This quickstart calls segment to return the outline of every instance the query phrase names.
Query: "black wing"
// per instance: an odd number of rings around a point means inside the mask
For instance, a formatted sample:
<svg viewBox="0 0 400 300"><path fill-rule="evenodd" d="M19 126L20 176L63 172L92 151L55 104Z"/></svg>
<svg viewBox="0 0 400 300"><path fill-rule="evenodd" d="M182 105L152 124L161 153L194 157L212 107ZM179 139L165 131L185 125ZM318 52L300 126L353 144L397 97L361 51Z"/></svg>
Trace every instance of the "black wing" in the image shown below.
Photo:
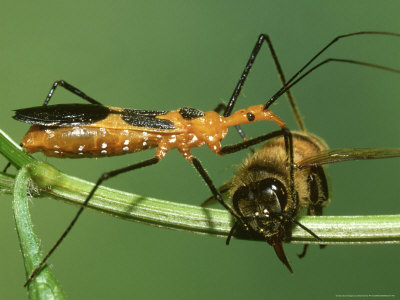
<svg viewBox="0 0 400 300"><path fill-rule="evenodd" d="M144 110L124 109L121 114L122 114L122 119L127 123L134 126L150 128L159 129L175 129L174 123L172 121L164 119L159 119L155 116L165 115L170 111L154 111Z"/></svg>
<svg viewBox="0 0 400 300"><path fill-rule="evenodd" d="M90 124L103 120L111 113L111 110L106 106L90 104L57 104L59 105L40 106L15 110L15 114L13 118L19 121L31 124L47 126L58 126L56 127L76 126Z"/></svg>
<svg viewBox="0 0 400 300"><path fill-rule="evenodd" d="M334 149L322 151L315 155L308 157L301 161L296 163L299 168L306 168L314 166L319 166L325 164L347 161L354 160L363 160L374 159L389 158L400 157L400 148L344 148L342 149Z"/></svg>
<svg viewBox="0 0 400 300"><path fill-rule="evenodd" d="M156 111L142 110L124 109L120 111L102 105L88 104L56 104L58 105L40 106L16 110L13 118L19 121L36 125L62 127L78 126L96 123L107 118L108 114L119 114L126 123L134 126L161 129L175 129L173 122L168 120L158 119L155 117L168 113L168 111Z"/></svg>

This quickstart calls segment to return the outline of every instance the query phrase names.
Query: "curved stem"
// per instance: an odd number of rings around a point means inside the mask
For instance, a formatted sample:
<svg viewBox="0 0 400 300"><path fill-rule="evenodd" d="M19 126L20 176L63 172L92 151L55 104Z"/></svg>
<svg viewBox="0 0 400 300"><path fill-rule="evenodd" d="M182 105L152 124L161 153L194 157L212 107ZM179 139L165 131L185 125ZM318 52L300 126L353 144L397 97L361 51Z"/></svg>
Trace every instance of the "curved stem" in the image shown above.
<svg viewBox="0 0 400 300"><path fill-rule="evenodd" d="M30 216L28 202L30 192L29 194L28 186L30 181L30 174L27 168L22 167L19 171L15 179L13 206L14 216L22 254L25 266L26 276L29 276L35 267L39 264L42 259L40 252L40 244L39 240L33 231L33 227ZM44 266L42 270L33 283L28 286L28 291L30 299L65 299L65 296L60 285L47 266Z"/></svg>
<svg viewBox="0 0 400 300"><path fill-rule="evenodd" d="M145 197L100 186L93 198L89 203L88 208L120 218L155 226L201 234L205 234L227 238L234 220L226 210L205 208ZM400 215L379 215L375 216L320 216L316 217L306 216L299 218L300 222L315 233L323 240L322 244L371 244L400 243ZM8 158L16 167L23 161L28 162L26 169L30 177L35 184L40 196L47 196L80 206L92 188L93 184L78 178L64 174L48 164L36 161L21 150L0 131L0 152ZM291 243L322 243L315 239L308 233L296 225L293 229ZM10 193L12 182L12 177L0 172L0 192ZM11 149L12 153L3 153L4 149ZM247 238L242 235L237 238Z"/></svg>

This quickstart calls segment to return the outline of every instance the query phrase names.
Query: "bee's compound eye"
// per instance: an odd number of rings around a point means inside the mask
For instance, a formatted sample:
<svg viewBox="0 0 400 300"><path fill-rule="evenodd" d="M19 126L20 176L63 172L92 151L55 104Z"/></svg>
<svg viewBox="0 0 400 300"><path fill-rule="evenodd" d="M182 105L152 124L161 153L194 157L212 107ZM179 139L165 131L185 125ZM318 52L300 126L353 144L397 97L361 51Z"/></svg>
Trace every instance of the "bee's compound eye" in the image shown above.
<svg viewBox="0 0 400 300"><path fill-rule="evenodd" d="M283 185L281 181L274 178L269 178L262 180L257 184L258 190L259 200L265 207L269 212L278 213L282 212L285 208L287 204L287 195L285 186Z"/></svg>

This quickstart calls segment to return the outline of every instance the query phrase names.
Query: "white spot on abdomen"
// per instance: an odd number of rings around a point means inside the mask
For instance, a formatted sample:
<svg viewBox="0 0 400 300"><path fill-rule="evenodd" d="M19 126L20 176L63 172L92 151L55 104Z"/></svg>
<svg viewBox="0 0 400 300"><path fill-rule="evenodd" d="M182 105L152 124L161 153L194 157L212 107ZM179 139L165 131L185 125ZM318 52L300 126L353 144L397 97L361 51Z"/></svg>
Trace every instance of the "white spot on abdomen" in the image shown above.
<svg viewBox="0 0 400 300"><path fill-rule="evenodd" d="M71 136L83 136L85 133L83 129L78 127L74 127L71 133Z"/></svg>
<svg viewBox="0 0 400 300"><path fill-rule="evenodd" d="M170 139L168 141L169 143L173 143L176 142L177 138L176 135L172 135Z"/></svg>

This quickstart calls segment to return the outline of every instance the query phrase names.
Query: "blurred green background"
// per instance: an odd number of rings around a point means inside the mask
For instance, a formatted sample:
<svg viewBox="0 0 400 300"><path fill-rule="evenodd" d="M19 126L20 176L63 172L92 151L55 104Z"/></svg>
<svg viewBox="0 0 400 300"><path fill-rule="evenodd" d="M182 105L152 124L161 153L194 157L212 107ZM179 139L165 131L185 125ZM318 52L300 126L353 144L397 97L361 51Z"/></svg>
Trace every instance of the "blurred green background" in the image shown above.
<svg viewBox="0 0 400 300"><path fill-rule="evenodd" d="M291 75L336 35L363 30L380 30L400 32L400 1L67 1L2 1L0 15L0 74L1 128L18 142L28 127L11 119L13 109L40 105L54 80L65 79L106 105L146 109L174 109L185 105L211 111L216 104L229 98L259 33L268 33L271 37L286 74ZM71 234L50 260L55 274L71 299L190 299L251 299L260 298L321 299L343 294L399 294L399 247L394 245L348 246L330 246L321 251L314 246L303 261L296 258L302 245L284 245L295 272L292 276L275 256L273 249L264 243L233 240L228 248L222 239L166 230L120 220L86 211ZM308 129L324 138L331 147L399 147L400 76L373 69L333 63L318 71L293 89ZM399 214L399 159L336 164L329 167L332 202L326 211L328 215ZM159 165L121 176L106 182L107 186L161 199L198 204L208 197L209 191L191 166L174 150ZM25 299L24 272L12 215L11 197L2 195L0 212L1 248L0 292L3 299ZM323 56L362 60L400 69L400 37L365 36L342 40ZM34 199L31 204L32 218L45 250L49 249L75 213L76 207L49 199ZM40 154L35 156L70 174L94 181L101 172L150 158L153 150L115 158L74 160L49 159ZM279 81L271 59L264 47L236 108L262 103L279 88ZM205 148L192 151L206 166L217 186L228 180L247 152L219 158ZM286 101L283 97L273 108L292 128L296 127ZM244 127L251 137L277 128L272 124L254 124ZM59 88L52 103L80 102L78 98ZM238 142L238 135L232 130L224 144ZM0 156L1 166L7 162Z"/></svg>

